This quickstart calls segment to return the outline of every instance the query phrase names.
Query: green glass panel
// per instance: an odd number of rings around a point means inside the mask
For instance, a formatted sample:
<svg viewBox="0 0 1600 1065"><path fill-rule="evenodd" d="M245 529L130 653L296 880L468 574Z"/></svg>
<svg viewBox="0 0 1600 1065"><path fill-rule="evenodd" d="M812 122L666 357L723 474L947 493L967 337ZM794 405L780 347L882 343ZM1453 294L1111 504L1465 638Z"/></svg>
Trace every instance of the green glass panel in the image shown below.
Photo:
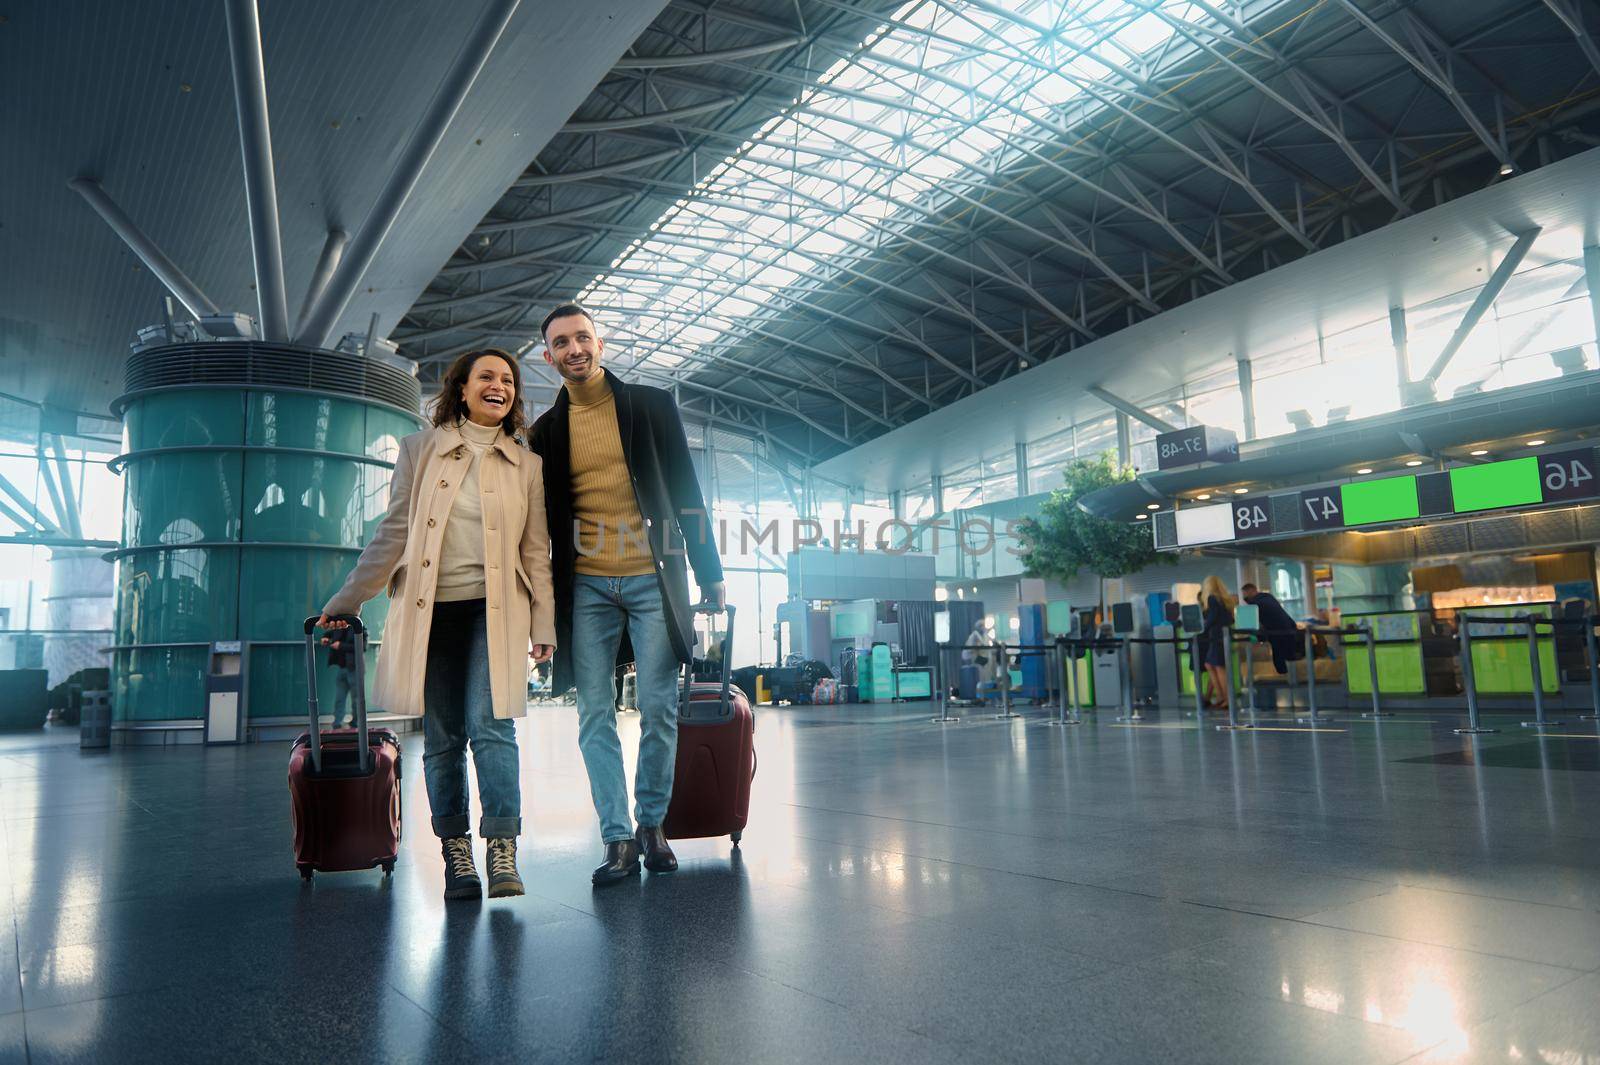
<svg viewBox="0 0 1600 1065"><path fill-rule="evenodd" d="M237 548L158 550L138 550L120 558L118 568L116 643L120 645L150 643L208 642L236 638Z"/></svg>
<svg viewBox="0 0 1600 1065"><path fill-rule="evenodd" d="M192 648L159 648L117 651L112 656L113 714L116 721L147 721L181 719L203 720L206 700L206 673L209 663L209 652L206 647Z"/></svg>
<svg viewBox="0 0 1600 1065"><path fill-rule="evenodd" d="M304 618L318 613L323 605L341 585L359 555L356 551L304 550L289 548L245 548L241 549L241 567L238 591L240 638L246 640L298 640L302 638Z"/></svg>
<svg viewBox="0 0 1600 1065"><path fill-rule="evenodd" d="M1345 525L1350 526L1415 518L1419 516L1419 504L1415 477L1410 474L1376 480L1347 483L1341 487L1341 499Z"/></svg>
<svg viewBox="0 0 1600 1065"><path fill-rule="evenodd" d="M359 543L363 546L371 540L386 513L390 498L390 488L394 474L392 468L369 465L360 466L360 498L358 502L360 527Z"/></svg>
<svg viewBox="0 0 1600 1065"><path fill-rule="evenodd" d="M233 390L178 390L169 393L148 395L130 405L124 415L125 437L129 451L188 445L237 444L243 441L244 427L243 393Z"/></svg>
<svg viewBox="0 0 1600 1065"><path fill-rule="evenodd" d="M406 436L416 432L422 427L420 421L384 408L367 407L365 422L365 446L362 450L370 457L393 463L398 459L400 441Z"/></svg>
<svg viewBox="0 0 1600 1065"><path fill-rule="evenodd" d="M1523 458L1456 468L1449 471L1455 511L1459 513L1539 503L1543 500L1538 458L1530 455Z"/></svg>
<svg viewBox="0 0 1600 1065"><path fill-rule="evenodd" d="M239 534L241 457L237 452L207 452L153 456L131 462L125 470L123 544L129 546L236 540Z"/></svg>
<svg viewBox="0 0 1600 1065"><path fill-rule="evenodd" d="M347 460L265 452L249 452L244 459L244 504L242 540L259 542L329 544L358 548L365 542L364 501L367 488L366 464Z"/></svg>
<svg viewBox="0 0 1600 1065"><path fill-rule="evenodd" d="M1420 694L1425 692L1424 667L1420 643L1391 643L1376 645L1379 690L1381 694ZM1367 652L1363 643L1346 646L1347 661L1346 678L1349 693L1359 695L1370 695L1371 683Z"/></svg>
<svg viewBox="0 0 1600 1065"><path fill-rule="evenodd" d="M247 706L249 718L302 717L308 715L305 655L303 646L252 646L250 650ZM316 658L319 709L326 722L331 721L335 706L337 668L327 665L327 651L319 645ZM369 649L366 658L366 681L369 694L376 666L377 649ZM345 722L350 722L354 707L353 702L346 705ZM369 712L376 713L378 708L369 706Z"/></svg>
<svg viewBox="0 0 1600 1065"><path fill-rule="evenodd" d="M291 393L253 392L248 394L247 443L269 447L302 448L345 454L364 454L367 405L358 401Z"/></svg>

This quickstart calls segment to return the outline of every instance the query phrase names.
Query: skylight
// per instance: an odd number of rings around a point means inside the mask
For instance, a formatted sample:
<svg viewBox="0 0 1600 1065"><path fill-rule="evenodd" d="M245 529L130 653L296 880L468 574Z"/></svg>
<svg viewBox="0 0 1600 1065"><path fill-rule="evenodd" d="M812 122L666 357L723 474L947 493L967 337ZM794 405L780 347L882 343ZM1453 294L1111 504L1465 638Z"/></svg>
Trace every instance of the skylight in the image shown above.
<svg viewBox="0 0 1600 1065"><path fill-rule="evenodd" d="M1069 141L1062 133L1132 87L1120 71L1151 63L1151 53L1171 44L1172 23L1127 0L1040 0L1005 6L987 2L969 8L955 0L912 0L876 30L853 56L841 60L676 203L579 295L598 313L627 365L665 373L687 361L737 360L741 347L763 344L762 324L826 282L872 290L851 269L886 241L925 238L940 225L927 214L1021 155ZM1192 21L1200 10L1184 0L1160 5L1169 18Z"/></svg>

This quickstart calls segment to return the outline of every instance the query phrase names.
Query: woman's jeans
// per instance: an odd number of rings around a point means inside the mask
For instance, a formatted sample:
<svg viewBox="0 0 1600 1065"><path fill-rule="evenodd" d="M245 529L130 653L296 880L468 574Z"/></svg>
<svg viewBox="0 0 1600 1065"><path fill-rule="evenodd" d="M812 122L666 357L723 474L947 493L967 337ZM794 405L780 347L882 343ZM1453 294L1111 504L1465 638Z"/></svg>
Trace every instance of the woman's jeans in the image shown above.
<svg viewBox="0 0 1600 1065"><path fill-rule="evenodd" d="M633 838L628 813L626 777L616 722L616 657L622 633L626 628L636 659L638 709L641 717L641 734L635 778L636 817L638 825L661 826L671 798L676 760L679 662L671 642L657 576L653 573L626 577L575 575L572 645L579 723L579 742L605 844Z"/></svg>
<svg viewBox="0 0 1600 1065"><path fill-rule="evenodd" d="M485 838L512 838L520 834L520 766L513 719L494 718L487 645L485 599L435 604L427 656L424 696L424 772L434 831L441 839L469 834L469 806L466 753L469 741L476 769L481 809L479 835Z"/></svg>

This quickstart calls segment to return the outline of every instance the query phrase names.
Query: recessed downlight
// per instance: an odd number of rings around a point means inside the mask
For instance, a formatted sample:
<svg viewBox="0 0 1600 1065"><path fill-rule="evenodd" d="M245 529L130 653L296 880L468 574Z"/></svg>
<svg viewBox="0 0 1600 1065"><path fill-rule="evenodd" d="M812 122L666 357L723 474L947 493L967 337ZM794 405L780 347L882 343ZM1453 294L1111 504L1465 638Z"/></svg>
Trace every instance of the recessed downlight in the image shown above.
<svg viewBox="0 0 1600 1065"><path fill-rule="evenodd" d="M1160 503L1152 503L1147 505L1146 509L1152 511L1160 509Z"/></svg>
<svg viewBox="0 0 1600 1065"><path fill-rule="evenodd" d="M1233 490L1234 494L1239 495L1247 494L1249 490L1248 488L1241 487Z"/></svg>
<svg viewBox="0 0 1600 1065"><path fill-rule="evenodd" d="M1410 467L1417 467L1422 465L1424 461L1417 459L1413 459L1405 461L1405 466Z"/></svg>
<svg viewBox="0 0 1600 1065"><path fill-rule="evenodd" d="M1535 447L1544 445L1547 441L1542 438L1537 438L1526 441L1526 445L1530 447Z"/></svg>
<svg viewBox="0 0 1600 1065"><path fill-rule="evenodd" d="M1207 493L1203 493L1196 496L1196 500L1201 501L1206 501L1211 498L1211 494Z"/></svg>
<svg viewBox="0 0 1600 1065"><path fill-rule="evenodd" d="M1136 520L1143 521L1148 520L1148 513L1141 513L1136 515Z"/></svg>
<svg viewBox="0 0 1600 1065"><path fill-rule="evenodd" d="M1356 472L1359 475L1367 475L1373 473L1373 469L1369 467L1358 468Z"/></svg>
<svg viewBox="0 0 1600 1065"><path fill-rule="evenodd" d="M1489 453L1487 449L1475 449L1470 452L1471 457L1482 457L1488 455Z"/></svg>

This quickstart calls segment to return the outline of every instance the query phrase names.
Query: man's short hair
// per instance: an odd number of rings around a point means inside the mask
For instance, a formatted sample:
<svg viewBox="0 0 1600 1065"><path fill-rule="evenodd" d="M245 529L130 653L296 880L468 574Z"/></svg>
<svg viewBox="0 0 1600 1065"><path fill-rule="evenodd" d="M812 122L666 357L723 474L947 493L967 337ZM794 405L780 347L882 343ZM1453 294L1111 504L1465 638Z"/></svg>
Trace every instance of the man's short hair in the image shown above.
<svg viewBox="0 0 1600 1065"><path fill-rule="evenodd" d="M1259 591L1258 587L1252 583L1246 582L1241 586L1240 591L1241 595L1246 595L1255 593Z"/></svg>
<svg viewBox="0 0 1600 1065"><path fill-rule="evenodd" d="M541 336L548 340L547 331L551 322L559 318L580 315L586 318L590 322L591 328L595 324L593 315L584 307L580 304L575 302L569 302L558 305L544 318L541 327Z"/></svg>

